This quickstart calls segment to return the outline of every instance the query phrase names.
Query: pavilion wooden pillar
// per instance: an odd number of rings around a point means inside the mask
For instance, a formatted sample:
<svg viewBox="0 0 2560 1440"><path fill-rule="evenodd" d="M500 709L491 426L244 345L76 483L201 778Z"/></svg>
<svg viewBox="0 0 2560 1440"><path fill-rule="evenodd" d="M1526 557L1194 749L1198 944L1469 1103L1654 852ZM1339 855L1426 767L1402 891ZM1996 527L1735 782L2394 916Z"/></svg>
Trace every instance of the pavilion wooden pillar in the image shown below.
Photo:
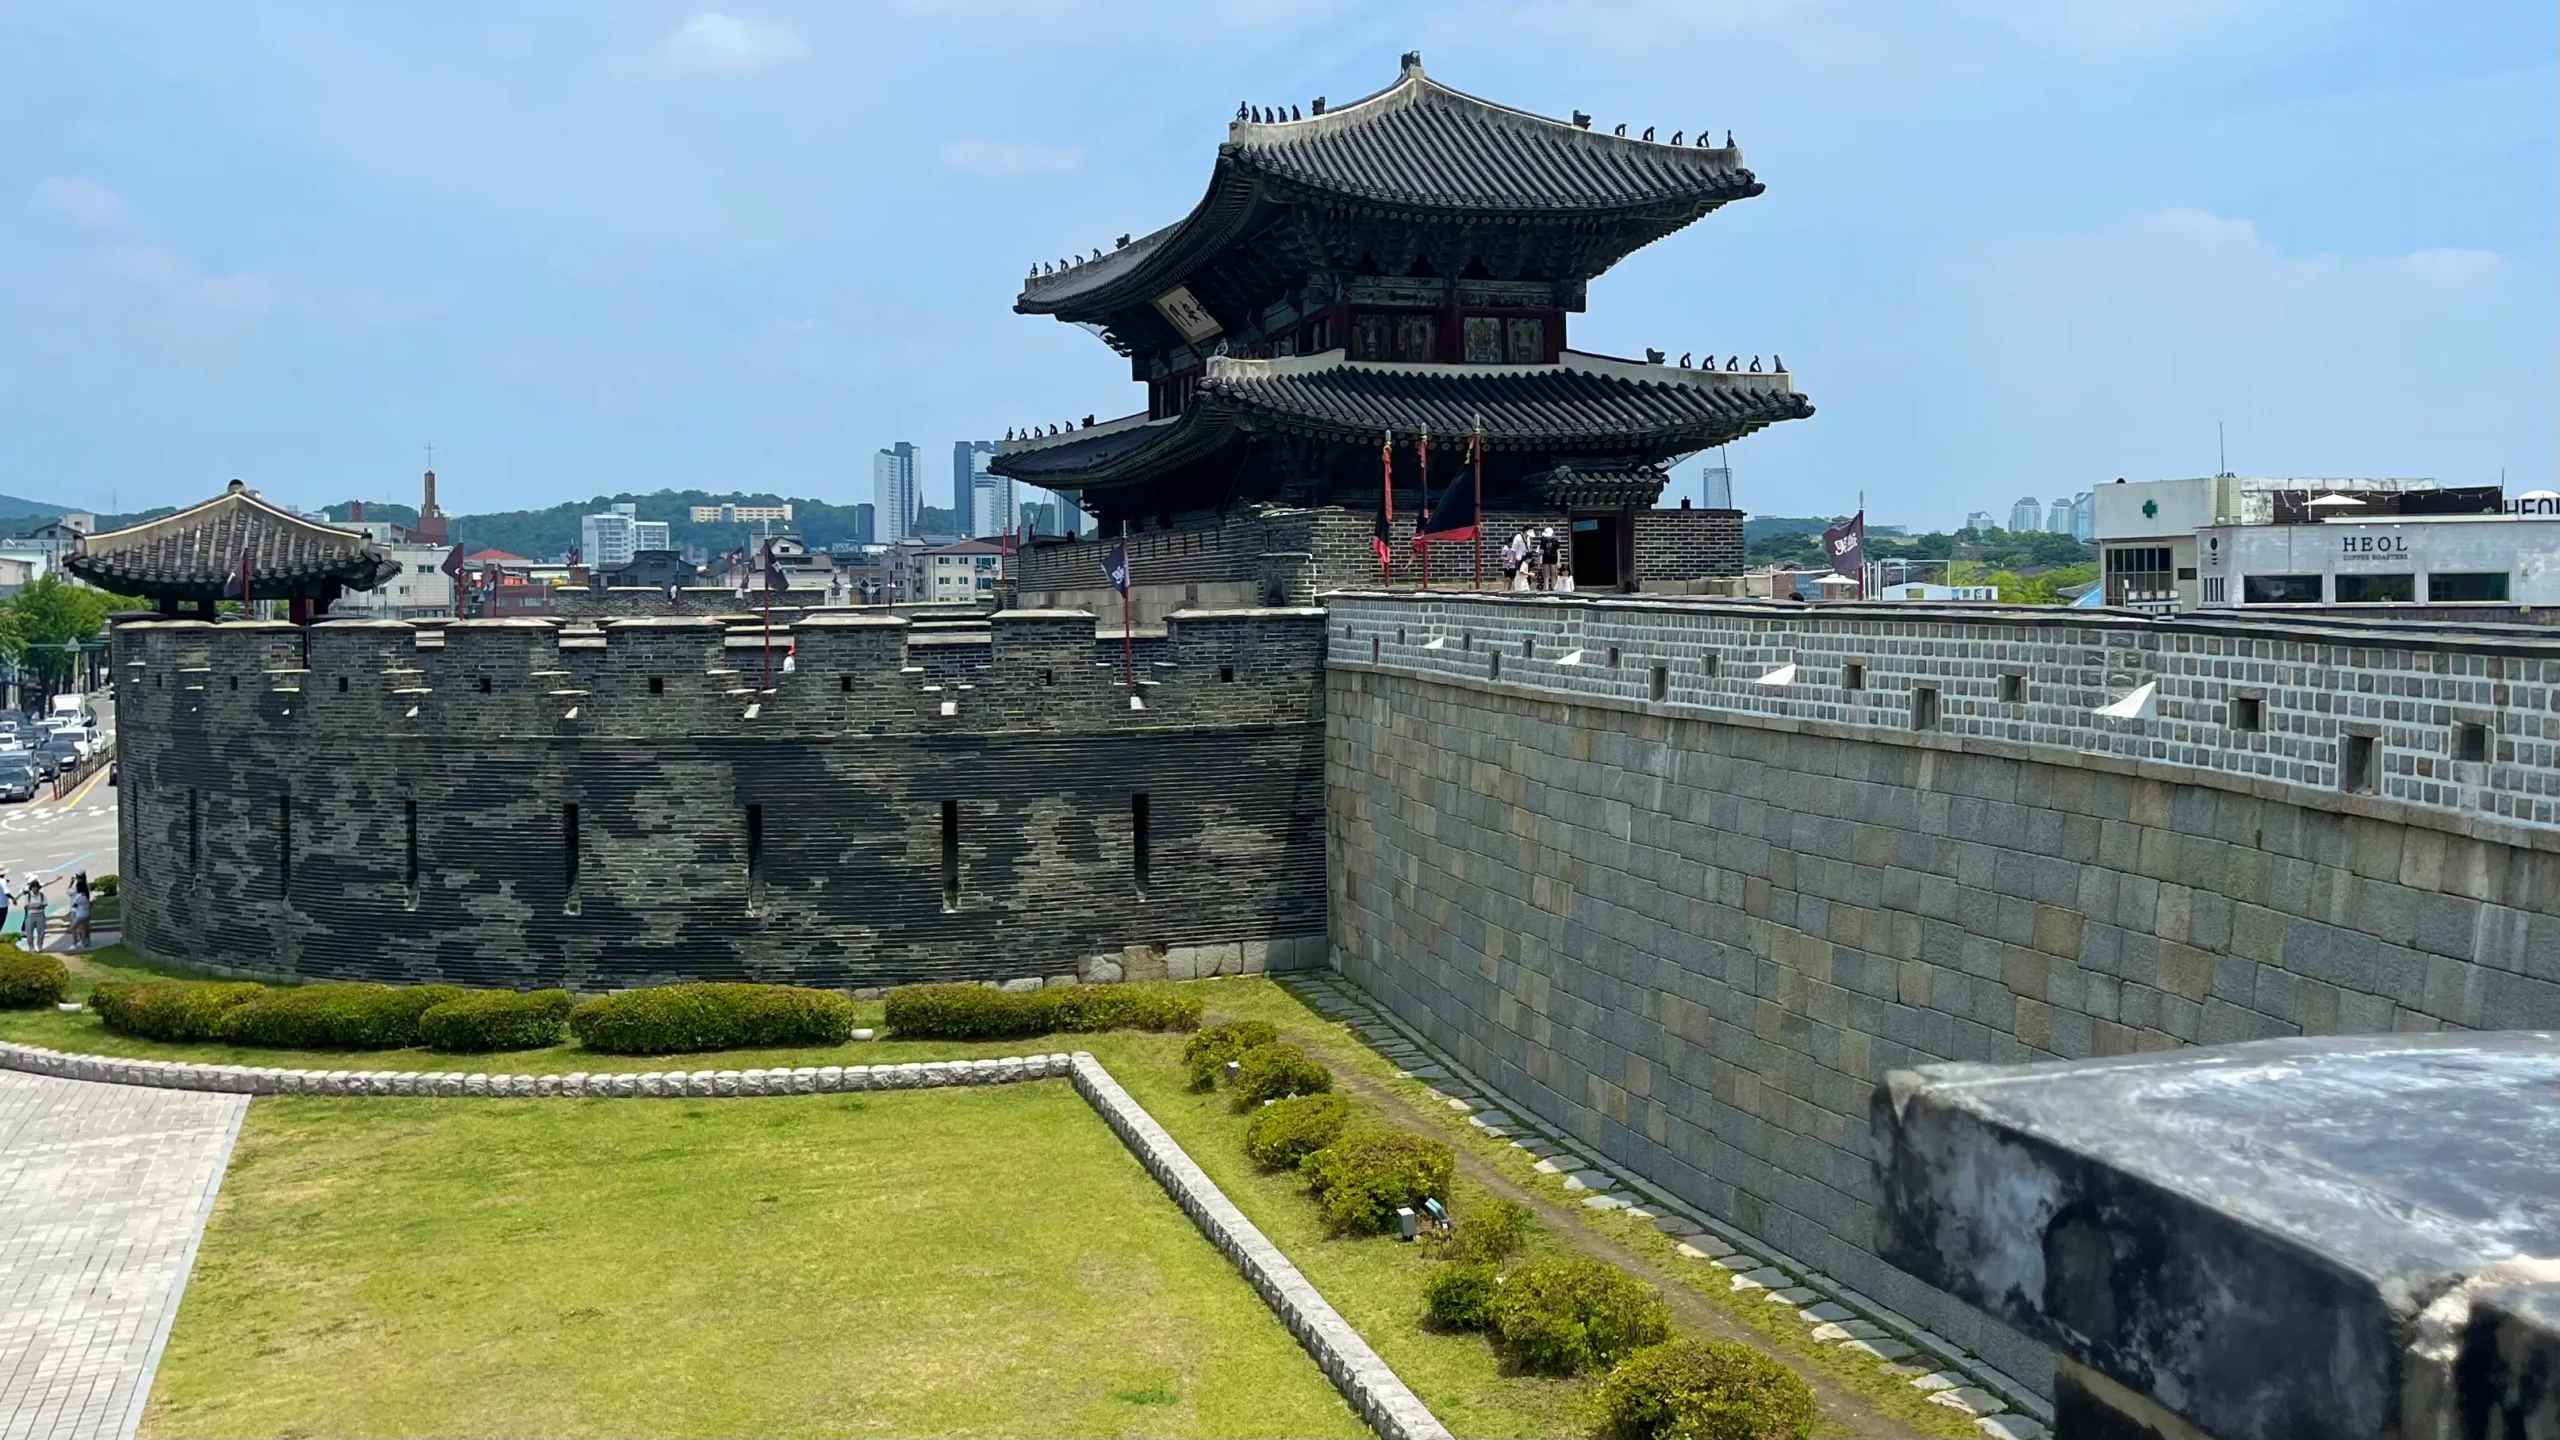
<svg viewBox="0 0 2560 1440"><path fill-rule="evenodd" d="M313 612L310 598L306 591L297 588L289 598L288 620L293 624L306 625L312 622Z"/></svg>

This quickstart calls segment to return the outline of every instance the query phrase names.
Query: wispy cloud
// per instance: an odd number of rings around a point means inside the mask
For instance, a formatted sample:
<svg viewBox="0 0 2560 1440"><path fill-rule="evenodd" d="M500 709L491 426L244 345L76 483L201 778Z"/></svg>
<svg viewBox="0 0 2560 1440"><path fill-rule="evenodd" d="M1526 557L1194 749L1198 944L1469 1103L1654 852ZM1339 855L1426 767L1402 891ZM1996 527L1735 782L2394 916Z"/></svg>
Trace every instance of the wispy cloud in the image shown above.
<svg viewBox="0 0 2560 1440"><path fill-rule="evenodd" d="M1082 165L1083 150L1070 147L1052 147L983 140L961 140L944 143L940 152L944 166L960 172L994 176L1011 176L1072 171Z"/></svg>
<svg viewBox="0 0 2560 1440"><path fill-rule="evenodd" d="M804 58L809 51L794 29L780 22L750 19L713 11L694 15L667 38L662 51L668 63L680 69L723 71L747 71Z"/></svg>
<svg viewBox="0 0 2560 1440"><path fill-rule="evenodd" d="M100 181L82 176L59 176L43 179L34 186L30 202L34 208L86 229L116 229L132 224L133 213L115 191Z"/></svg>
<svg viewBox="0 0 2560 1440"><path fill-rule="evenodd" d="M142 244L113 247L102 256L106 269L143 288L159 292L176 300L218 310L260 312L274 308L280 295L273 279L252 273L210 274L200 270L178 252L161 245Z"/></svg>

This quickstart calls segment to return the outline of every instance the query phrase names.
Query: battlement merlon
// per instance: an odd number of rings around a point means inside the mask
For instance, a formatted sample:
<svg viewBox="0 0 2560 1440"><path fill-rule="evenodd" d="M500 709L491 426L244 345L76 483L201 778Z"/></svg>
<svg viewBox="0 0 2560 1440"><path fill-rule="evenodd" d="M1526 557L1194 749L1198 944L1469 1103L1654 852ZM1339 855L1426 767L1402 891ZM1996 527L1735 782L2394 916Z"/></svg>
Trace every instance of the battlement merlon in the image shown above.
<svg viewBox="0 0 2560 1440"><path fill-rule="evenodd" d="M200 713L312 724L455 730L485 736L537 734L697 734L740 726L800 734L1183 728L1320 722L1325 615L1316 609L1180 611L1139 648L1140 705L1131 706L1117 639L1097 635L1097 617L1085 610L1015 610L988 616L983 627L916 627L907 616L862 611L807 615L773 630L769 655L759 629L708 616L633 617L586 625L539 617L452 621L330 620L311 625L151 618L118 622L112 638L127 724ZM264 703L263 696L308 695L300 707Z"/></svg>

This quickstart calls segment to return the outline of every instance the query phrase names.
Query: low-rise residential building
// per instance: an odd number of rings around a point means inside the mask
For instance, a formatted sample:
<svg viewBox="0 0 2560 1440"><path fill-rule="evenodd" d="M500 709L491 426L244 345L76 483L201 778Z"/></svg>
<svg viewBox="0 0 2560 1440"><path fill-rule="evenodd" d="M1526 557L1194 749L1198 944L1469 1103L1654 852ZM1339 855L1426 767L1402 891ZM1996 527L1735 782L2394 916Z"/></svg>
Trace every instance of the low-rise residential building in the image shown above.
<svg viewBox="0 0 2560 1440"><path fill-rule="evenodd" d="M915 594L917 600L935 603L970 603L993 600L1006 551L1003 545L983 539L968 539L924 551L918 558L920 563Z"/></svg>
<svg viewBox="0 0 2560 1440"><path fill-rule="evenodd" d="M793 518L793 507L788 503L773 505L744 505L726 502L714 505L698 505L690 508L690 519L693 524L728 524L773 521L790 522Z"/></svg>

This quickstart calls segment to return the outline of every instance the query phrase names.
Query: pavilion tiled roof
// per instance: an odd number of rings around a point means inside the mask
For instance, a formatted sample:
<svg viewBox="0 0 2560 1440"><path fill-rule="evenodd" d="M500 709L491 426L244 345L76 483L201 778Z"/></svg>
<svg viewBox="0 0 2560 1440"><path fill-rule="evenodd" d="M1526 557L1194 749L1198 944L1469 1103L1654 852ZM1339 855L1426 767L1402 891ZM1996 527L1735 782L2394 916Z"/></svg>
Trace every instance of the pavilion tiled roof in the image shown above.
<svg viewBox="0 0 2560 1440"><path fill-rule="evenodd" d="M1179 416L1151 421L1135 416L1092 428L1008 443L991 468L1018 479L1070 489L1170 468L1226 443L1240 431L1273 430L1347 443L1374 444L1388 431L1407 444L1426 426L1436 442L1460 447L1480 422L1488 448L1579 454L1675 453L1725 443L1770 424L1811 415L1813 407L1785 372L1697 370L1569 351L1554 365L1419 364L1351 361L1334 350L1321 355L1273 360L1211 359L1194 403Z"/></svg>
<svg viewBox="0 0 2560 1440"><path fill-rule="evenodd" d="M1671 442L1696 432L1726 433L1811 414L1811 406L1782 373L1747 374L1681 369L1567 351L1556 366L1354 363L1334 352L1300 361L1212 361L1201 385L1220 401L1295 429L1362 439L1390 429L1408 436L1425 427L1455 443L1480 422L1487 444L1503 448L1574 447L1630 439Z"/></svg>
<svg viewBox="0 0 2560 1440"><path fill-rule="evenodd" d="M255 599L285 598L297 590L313 591L330 582L355 591L373 589L399 572L399 564L365 534L314 522L263 501L235 480L222 496L139 525L88 537L79 552L64 556L63 567L82 580L117 593L211 600L236 585L246 555Z"/></svg>
<svg viewBox="0 0 2560 1440"><path fill-rule="evenodd" d="M1395 84L1355 102L1301 118L1238 121L1231 125L1207 194L1185 219L1113 250L1027 279L1015 308L1022 313L1080 316L1155 295L1213 254L1259 228L1270 202L1313 201L1421 217L1502 219L1533 216L1582 225L1641 214L1653 220L1636 244L1764 188L1730 145L1675 144L1603 132L1491 102L1430 80L1412 55Z"/></svg>

